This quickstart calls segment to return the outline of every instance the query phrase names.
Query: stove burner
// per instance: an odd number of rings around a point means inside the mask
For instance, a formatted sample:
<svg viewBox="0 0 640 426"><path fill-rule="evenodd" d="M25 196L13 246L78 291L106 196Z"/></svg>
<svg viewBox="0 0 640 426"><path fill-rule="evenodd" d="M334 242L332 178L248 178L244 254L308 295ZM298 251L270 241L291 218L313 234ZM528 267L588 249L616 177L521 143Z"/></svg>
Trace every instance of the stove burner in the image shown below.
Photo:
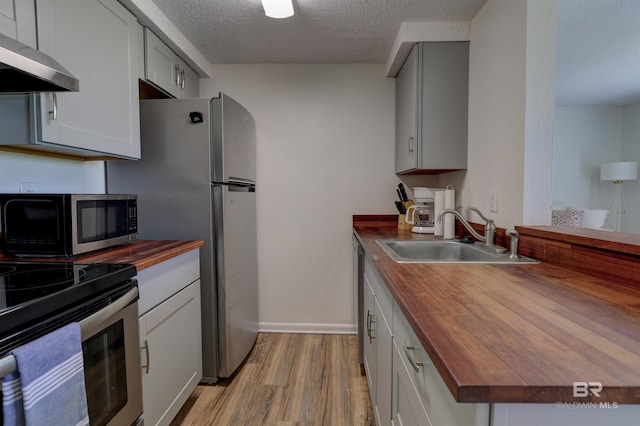
<svg viewBox="0 0 640 426"><path fill-rule="evenodd" d="M0 291L29 291L37 289L41 289L51 286L56 286L65 287L68 285L72 285L86 274L86 271L80 269L62 268L54 268L39 269L10 273L6 273L0 277L0 287Z"/></svg>
<svg viewBox="0 0 640 426"><path fill-rule="evenodd" d="M123 264L19 261L0 261L0 355L19 341L13 338L18 333L31 333L53 316L60 315L67 311L73 311L95 300L103 303L107 294L136 283L130 279L136 275L136 266Z"/></svg>
<svg viewBox="0 0 640 426"><path fill-rule="evenodd" d="M17 268L13 266L0 266L0 276L7 274L9 274L16 271Z"/></svg>

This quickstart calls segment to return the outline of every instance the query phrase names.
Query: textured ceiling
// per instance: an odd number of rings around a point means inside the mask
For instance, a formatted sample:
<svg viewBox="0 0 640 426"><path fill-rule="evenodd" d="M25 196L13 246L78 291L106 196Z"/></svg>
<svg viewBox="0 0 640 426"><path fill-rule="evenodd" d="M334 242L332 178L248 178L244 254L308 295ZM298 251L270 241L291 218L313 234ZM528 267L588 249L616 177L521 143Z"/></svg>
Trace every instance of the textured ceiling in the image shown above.
<svg viewBox="0 0 640 426"><path fill-rule="evenodd" d="M557 12L558 24L557 28L556 99L558 105L627 105L640 102L640 0L557 0Z"/></svg>
<svg viewBox="0 0 640 426"><path fill-rule="evenodd" d="M273 19L265 16L260 0L153 0L156 4L212 64L237 63L385 63L401 22L406 21L470 21L487 0L293 0L295 16L284 19Z"/></svg>
<svg viewBox="0 0 640 426"><path fill-rule="evenodd" d="M152 0L211 64L240 63L386 63L401 22L438 21L470 21L487 0L293 0L295 16L284 19L273 19L265 16L260 0ZM640 101L640 0L557 0L558 30L556 92L557 103L561 105L595 104L626 105Z"/></svg>

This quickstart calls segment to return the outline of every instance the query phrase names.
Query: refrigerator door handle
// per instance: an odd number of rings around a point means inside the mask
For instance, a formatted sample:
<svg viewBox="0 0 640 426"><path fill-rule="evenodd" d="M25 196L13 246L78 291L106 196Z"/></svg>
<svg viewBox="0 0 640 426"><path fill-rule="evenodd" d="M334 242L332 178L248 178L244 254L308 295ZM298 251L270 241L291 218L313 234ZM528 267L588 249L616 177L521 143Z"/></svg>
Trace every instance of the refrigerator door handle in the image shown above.
<svg viewBox="0 0 640 426"><path fill-rule="evenodd" d="M256 187L255 183L245 182L234 181L226 182L221 182L211 181L212 186L228 186L230 191L247 192L255 192Z"/></svg>

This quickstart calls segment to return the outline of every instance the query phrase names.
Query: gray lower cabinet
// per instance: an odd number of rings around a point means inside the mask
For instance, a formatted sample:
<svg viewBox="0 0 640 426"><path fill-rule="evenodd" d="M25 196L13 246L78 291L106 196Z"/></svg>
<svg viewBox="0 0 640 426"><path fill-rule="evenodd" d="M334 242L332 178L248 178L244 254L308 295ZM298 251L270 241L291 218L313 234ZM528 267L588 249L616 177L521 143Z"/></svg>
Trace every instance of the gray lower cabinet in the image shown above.
<svg viewBox="0 0 640 426"><path fill-rule="evenodd" d="M375 342L375 335L376 317L374 307L375 305L374 294L368 279L365 278L363 288L363 317L364 315L363 323L365 328L365 332L363 348L363 363L372 402L375 405Z"/></svg>
<svg viewBox="0 0 640 426"><path fill-rule="evenodd" d="M141 271L137 277L140 291L139 318L143 389L143 417L146 425L169 425L202 378L201 307L199 269L199 250L195 250Z"/></svg>
<svg viewBox="0 0 640 426"><path fill-rule="evenodd" d="M394 397L392 407L394 415L399 420L393 423L399 425L423 424L437 426L489 426L490 408L489 404L472 403L462 404L455 400L397 304L394 301L393 315L394 365ZM409 399L403 402L399 393L403 393ZM425 421L425 416L429 423L412 423L412 418L419 422Z"/></svg>
<svg viewBox="0 0 640 426"><path fill-rule="evenodd" d="M391 325L393 300L391 295L371 264L369 258L365 258L364 277L364 286L365 298L364 307L365 323L367 327L367 333L365 337L364 360L372 404L377 425L391 425L391 379L392 357L392 342Z"/></svg>
<svg viewBox="0 0 640 426"><path fill-rule="evenodd" d="M460 403L456 401L398 305L378 273L370 256L365 253L363 295L364 344L363 359L377 425L412 426L542 426L586 425L637 426L640 421L640 405L625 405L613 403L585 403L591 406L575 408L577 403L536 404L532 403Z"/></svg>
<svg viewBox="0 0 640 426"><path fill-rule="evenodd" d="M392 424L406 426L433 426L413 382L410 377L410 373L406 365L402 359L403 356L395 341L394 344L393 354L392 387Z"/></svg>
<svg viewBox="0 0 640 426"><path fill-rule="evenodd" d="M397 174L432 174L467 169L467 144L469 57L469 42L422 42L415 45L396 78L396 123L395 146L395 170Z"/></svg>
<svg viewBox="0 0 640 426"><path fill-rule="evenodd" d="M370 257L365 255L364 270L364 309L365 331L364 364L370 391L372 405L377 425L454 426L488 426L490 421L489 404L461 404L456 402L378 273Z"/></svg>

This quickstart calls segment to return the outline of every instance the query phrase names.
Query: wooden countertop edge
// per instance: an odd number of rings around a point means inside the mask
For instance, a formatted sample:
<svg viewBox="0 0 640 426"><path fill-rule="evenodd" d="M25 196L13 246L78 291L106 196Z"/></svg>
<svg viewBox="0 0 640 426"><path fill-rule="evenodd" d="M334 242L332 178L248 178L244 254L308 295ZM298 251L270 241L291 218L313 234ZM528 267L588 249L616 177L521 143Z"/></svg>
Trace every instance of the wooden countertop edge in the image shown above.
<svg viewBox="0 0 640 426"><path fill-rule="evenodd" d="M71 257L44 257L36 258L32 257L26 258L16 257L4 255L0 255L0 260L5 261L32 261L55 262L100 263L110 263L131 264L135 265L138 272L175 257L199 248L204 245L204 241L200 240L137 240L125 245L118 246Z"/></svg>
<svg viewBox="0 0 640 426"><path fill-rule="evenodd" d="M581 245L598 249L612 251L628 255L640 256L640 235L636 234L630 234L600 230L562 226L515 226L521 236L534 236L560 242Z"/></svg>
<svg viewBox="0 0 640 426"><path fill-rule="evenodd" d="M385 224L378 222L379 227L373 226L358 227L354 222L355 235L365 247L369 246L367 251L374 252L372 256L376 268L385 281L389 289L438 370L456 401L461 402L510 403L524 402L529 403L553 403L570 401L589 402L612 402L637 404L640 400L640 386L615 386L607 387L607 397L599 399L591 397L577 398L573 396L573 389L570 383L565 386L552 386L536 385L525 383L521 385L505 384L477 384L463 383L450 368L449 362L433 343L417 319L416 313L411 311L410 304L395 284L392 270L398 266L380 250L373 244L373 237L363 238L358 231L369 234L381 231L387 238L390 233L397 232L398 238L423 238L423 236L416 236L404 235L403 231L394 230L390 221ZM549 270L553 271L556 266L548 265Z"/></svg>

